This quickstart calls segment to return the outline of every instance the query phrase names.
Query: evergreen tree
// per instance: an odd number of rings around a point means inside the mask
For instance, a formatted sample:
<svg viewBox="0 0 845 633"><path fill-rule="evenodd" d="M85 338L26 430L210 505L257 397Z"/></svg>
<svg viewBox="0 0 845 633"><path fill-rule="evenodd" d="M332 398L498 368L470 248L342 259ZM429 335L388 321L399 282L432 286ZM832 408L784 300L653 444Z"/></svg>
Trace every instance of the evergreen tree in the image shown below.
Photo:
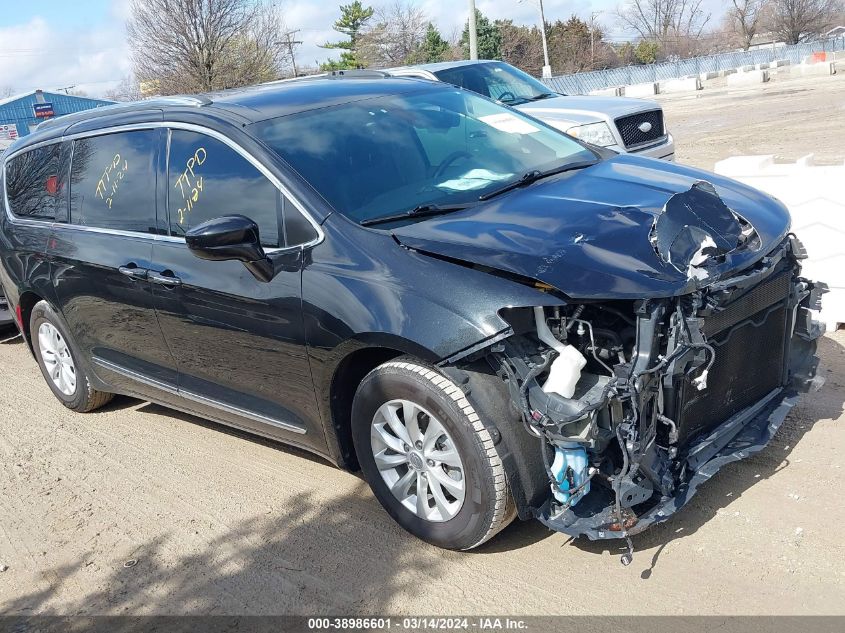
<svg viewBox="0 0 845 633"><path fill-rule="evenodd" d="M341 16L333 26L334 30L347 36L348 40L324 44L322 48L333 49L342 49L340 60L327 62L321 65L321 70L334 70L359 68L360 63L357 56L358 44L362 31L374 14L374 8L370 6L364 7L359 0L355 0L350 5L340 5Z"/></svg>
<svg viewBox="0 0 845 633"><path fill-rule="evenodd" d="M442 36L433 23L429 22L424 38L423 42L421 43L419 57L422 62L429 63L443 62L450 48L449 44Z"/></svg>
<svg viewBox="0 0 845 633"><path fill-rule="evenodd" d="M479 59L501 60L502 35L498 25L492 22L476 8L476 22L478 46L478 55ZM461 39L461 45L465 56L469 58L469 25L467 21Z"/></svg>

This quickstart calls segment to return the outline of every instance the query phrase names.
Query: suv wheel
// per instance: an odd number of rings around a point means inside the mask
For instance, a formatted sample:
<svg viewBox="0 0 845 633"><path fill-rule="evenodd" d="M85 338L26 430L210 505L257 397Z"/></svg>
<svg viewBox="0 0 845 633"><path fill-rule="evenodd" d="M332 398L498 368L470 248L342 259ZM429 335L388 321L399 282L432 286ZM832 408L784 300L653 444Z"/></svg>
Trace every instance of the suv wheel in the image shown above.
<svg viewBox="0 0 845 633"><path fill-rule="evenodd" d="M30 333L36 358L46 381L53 393L66 407L79 412L89 412L103 406L112 399L113 394L101 392L92 388L87 374L78 361L79 355L60 318L47 302L41 301L33 307L30 322Z"/></svg>
<svg viewBox="0 0 845 633"><path fill-rule="evenodd" d="M503 466L489 433L462 391L450 380L433 368L409 358L401 358L383 364L366 376L357 390L353 406L353 440L362 470L376 497L392 517L409 532L426 541L444 548L466 550L482 544L511 522L515 514Z"/></svg>

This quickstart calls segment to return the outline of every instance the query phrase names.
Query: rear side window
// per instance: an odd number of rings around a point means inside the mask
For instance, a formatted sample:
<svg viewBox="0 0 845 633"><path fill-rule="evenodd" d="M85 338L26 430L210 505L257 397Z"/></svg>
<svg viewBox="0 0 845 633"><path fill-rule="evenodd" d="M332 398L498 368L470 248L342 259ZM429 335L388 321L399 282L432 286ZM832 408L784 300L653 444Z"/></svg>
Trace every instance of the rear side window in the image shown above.
<svg viewBox="0 0 845 633"><path fill-rule="evenodd" d="M97 136L74 141L72 158L70 192L70 220L73 224L106 229L148 233L156 233L156 186L155 167L157 130L144 130Z"/></svg>
<svg viewBox="0 0 845 633"><path fill-rule="evenodd" d="M6 189L10 210L16 217L49 221L65 218L65 185L68 168L68 157L67 144L56 143L27 151L9 160L6 167Z"/></svg>
<svg viewBox="0 0 845 633"><path fill-rule="evenodd" d="M262 246L277 247L283 244L280 207L282 194L255 166L226 144L205 134L176 129L171 131L168 183L169 217L171 235L182 236L191 228L203 222L226 215L241 214L258 223Z"/></svg>

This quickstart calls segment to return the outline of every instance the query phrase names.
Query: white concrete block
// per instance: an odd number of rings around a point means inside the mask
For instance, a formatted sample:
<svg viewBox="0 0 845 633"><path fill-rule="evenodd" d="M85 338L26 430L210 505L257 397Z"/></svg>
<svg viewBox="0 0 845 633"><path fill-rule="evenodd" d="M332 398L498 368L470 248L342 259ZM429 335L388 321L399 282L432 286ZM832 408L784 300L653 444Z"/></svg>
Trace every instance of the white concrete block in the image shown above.
<svg viewBox="0 0 845 633"><path fill-rule="evenodd" d="M753 71L758 70L755 66L756 65L746 65L739 68L740 73L741 72L749 72Z"/></svg>
<svg viewBox="0 0 845 633"><path fill-rule="evenodd" d="M734 68L732 69L728 69L721 71L720 72L720 76L726 77L730 75L738 73L738 69Z"/></svg>
<svg viewBox="0 0 845 633"><path fill-rule="evenodd" d="M623 87L611 87L609 88L599 89L591 91L587 94L597 96L620 96L623 89Z"/></svg>
<svg viewBox="0 0 845 633"><path fill-rule="evenodd" d="M727 78L727 86L746 86L768 82L770 77L768 70L753 70L729 75Z"/></svg>
<svg viewBox="0 0 845 633"><path fill-rule="evenodd" d="M712 71L710 72L704 72L700 73L699 78L702 81L706 81L718 78L721 74L717 71Z"/></svg>
<svg viewBox="0 0 845 633"><path fill-rule="evenodd" d="M659 84L655 83L646 83L642 84L638 84L627 86L625 88L625 96L634 98L651 96L659 94Z"/></svg>
<svg viewBox="0 0 845 633"><path fill-rule="evenodd" d="M785 164L775 163L772 156L743 156L731 158L716 164L715 172L735 179L777 197L789 208L792 218L792 229L808 249L809 259L804 262L802 274L811 279L827 283L832 291L822 298L823 305L820 317L830 330L845 322L845 247L845 201L841 194L841 184L845 178L845 166L815 166L810 154L793 163Z"/></svg>
<svg viewBox="0 0 845 633"><path fill-rule="evenodd" d="M797 67L802 75L807 76L827 76L836 74L836 62L821 62L819 63L805 63Z"/></svg>
<svg viewBox="0 0 845 633"><path fill-rule="evenodd" d="M663 81L659 83L659 94L696 91L702 89L702 85L701 80L697 77L692 78L676 79Z"/></svg>
<svg viewBox="0 0 845 633"><path fill-rule="evenodd" d="M788 66L792 65L790 60L776 60L772 62L771 61L770 67L773 68L779 68Z"/></svg>
<svg viewBox="0 0 845 633"><path fill-rule="evenodd" d="M758 70L762 70L767 69L771 67L771 63L760 63L754 67Z"/></svg>

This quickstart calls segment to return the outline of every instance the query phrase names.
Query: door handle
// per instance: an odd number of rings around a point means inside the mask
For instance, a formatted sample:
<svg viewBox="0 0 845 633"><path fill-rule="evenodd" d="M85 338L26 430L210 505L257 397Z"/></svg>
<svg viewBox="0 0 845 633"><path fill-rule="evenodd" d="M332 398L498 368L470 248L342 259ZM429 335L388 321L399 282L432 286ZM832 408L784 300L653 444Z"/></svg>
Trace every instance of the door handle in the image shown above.
<svg viewBox="0 0 845 633"><path fill-rule="evenodd" d="M146 277L153 283L166 286L180 286L182 283L181 279L172 274L167 271L160 273L150 271Z"/></svg>
<svg viewBox="0 0 845 633"><path fill-rule="evenodd" d="M136 279L140 280L145 279L148 277L149 270L137 267L137 265L133 264L128 265L119 267L118 270L120 273L132 279Z"/></svg>

